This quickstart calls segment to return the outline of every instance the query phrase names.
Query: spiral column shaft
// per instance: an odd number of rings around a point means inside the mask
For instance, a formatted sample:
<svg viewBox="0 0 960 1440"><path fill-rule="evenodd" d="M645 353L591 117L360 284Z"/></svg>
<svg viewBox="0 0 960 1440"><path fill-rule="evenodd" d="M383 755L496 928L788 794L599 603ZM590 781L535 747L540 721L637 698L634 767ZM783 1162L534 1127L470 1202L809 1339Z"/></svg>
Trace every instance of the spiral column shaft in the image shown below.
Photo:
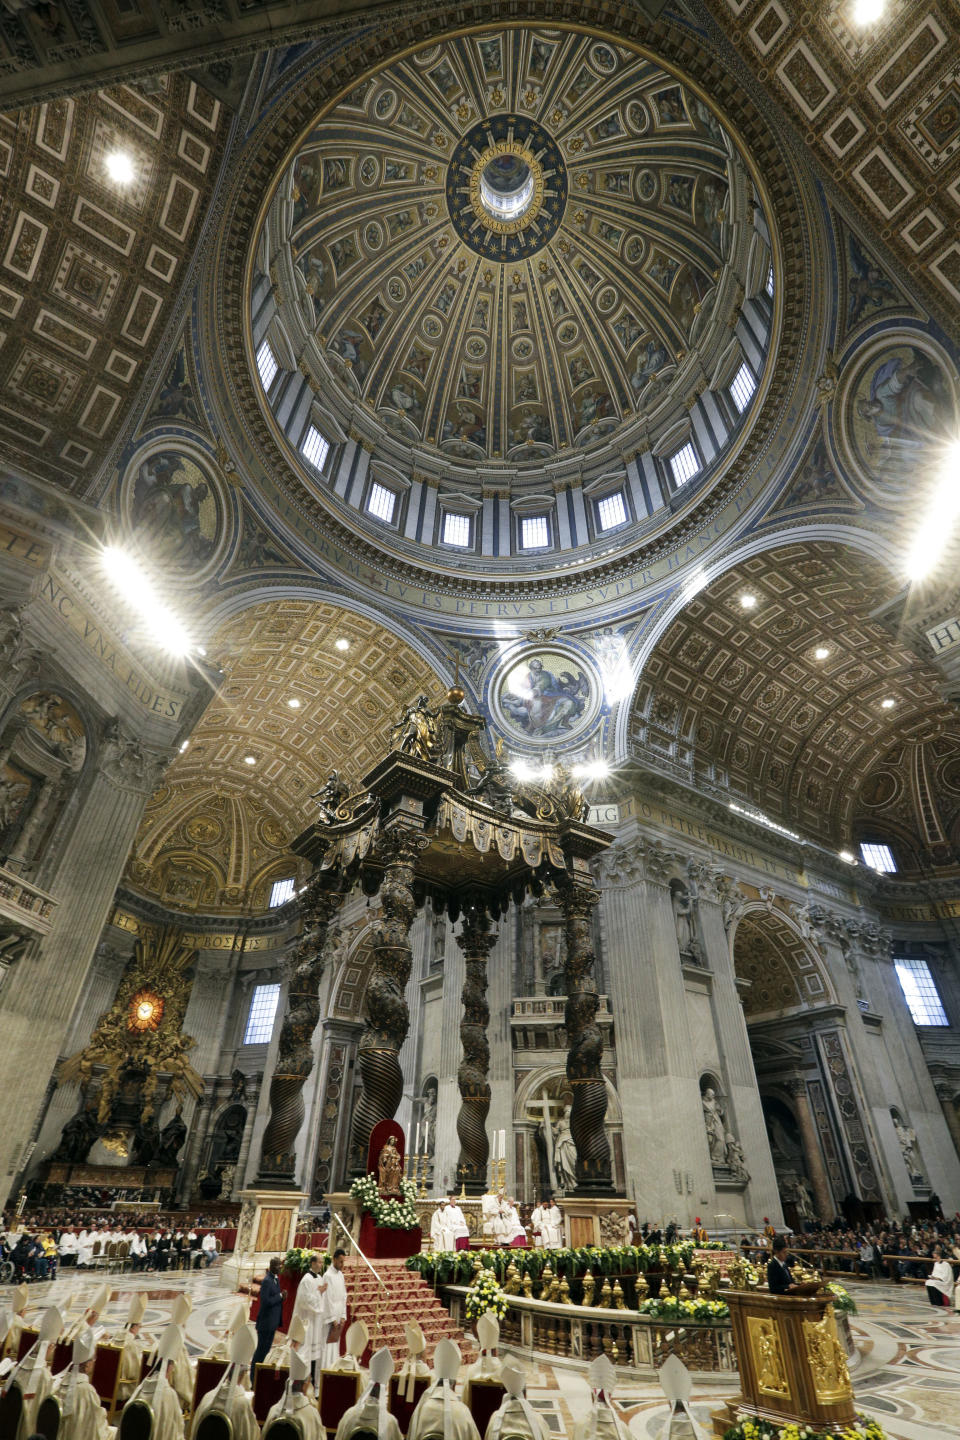
<svg viewBox="0 0 960 1440"><path fill-rule="evenodd" d="M310 880L299 902L304 927L291 961L285 1011L281 1027L276 1064L270 1085L270 1113L262 1141L258 1183L294 1187L296 1180L295 1140L304 1120L303 1088L313 1066L312 1037L320 1018L319 989L325 962L325 946L330 923L342 902L343 894L321 888L321 878L317 876Z"/></svg>
<svg viewBox="0 0 960 1440"><path fill-rule="evenodd" d="M595 961L591 933L591 918L600 893L589 884L567 877L558 884L559 904L564 917L566 940L565 974L567 997L565 1015L568 1043L566 1072L573 1096L570 1117L570 1127L577 1154L577 1194L613 1195L610 1148L604 1124L607 1105L606 1087L602 1074L603 1036L596 1019L599 1003L595 977Z"/></svg>
<svg viewBox="0 0 960 1440"><path fill-rule="evenodd" d="M487 999L487 961L498 936L485 910L471 907L466 910L457 944L464 953L466 974L463 990L463 1013L460 1029L463 1056L457 1073L462 1105L456 1122L461 1147L457 1172L469 1194L483 1194L487 1187L487 1168L489 1149L486 1126L491 1097L488 1075L490 1055L488 1038L489 1010Z"/></svg>

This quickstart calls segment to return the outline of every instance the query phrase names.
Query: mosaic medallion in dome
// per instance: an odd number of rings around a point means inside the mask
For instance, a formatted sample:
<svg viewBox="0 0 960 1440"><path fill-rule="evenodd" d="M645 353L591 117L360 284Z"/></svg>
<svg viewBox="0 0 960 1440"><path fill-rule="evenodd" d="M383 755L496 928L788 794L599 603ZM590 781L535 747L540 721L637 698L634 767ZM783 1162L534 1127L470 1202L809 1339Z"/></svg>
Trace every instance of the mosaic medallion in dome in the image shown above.
<svg viewBox="0 0 960 1440"><path fill-rule="evenodd" d="M709 103L646 55L585 33L518 26L443 37L368 75L319 119L286 166L258 244L277 280L279 318L300 367L346 430L359 404L385 440L466 461L500 461L527 467L568 449L594 450L672 425L690 392L693 355L701 377L714 375L728 354L762 197L739 145Z"/></svg>

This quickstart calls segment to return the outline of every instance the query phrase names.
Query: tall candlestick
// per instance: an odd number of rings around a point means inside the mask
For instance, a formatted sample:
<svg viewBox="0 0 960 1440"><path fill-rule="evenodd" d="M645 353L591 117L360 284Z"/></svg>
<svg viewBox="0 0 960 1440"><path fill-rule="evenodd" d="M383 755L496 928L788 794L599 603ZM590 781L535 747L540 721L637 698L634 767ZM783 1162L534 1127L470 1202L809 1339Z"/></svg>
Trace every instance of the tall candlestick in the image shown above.
<svg viewBox="0 0 960 1440"><path fill-rule="evenodd" d="M505 1160L505 1129L500 1129L500 1143L499 1158L501 1161Z"/></svg>
<svg viewBox="0 0 960 1440"><path fill-rule="evenodd" d="M429 1121L423 1121L423 1148L425 1153L428 1153L428 1145Z"/></svg>
<svg viewBox="0 0 960 1440"><path fill-rule="evenodd" d="M414 1146L414 1150L415 1154L419 1154L420 1146L419 1147L420 1133L420 1123L418 1120L416 1127L416 1136Z"/></svg>

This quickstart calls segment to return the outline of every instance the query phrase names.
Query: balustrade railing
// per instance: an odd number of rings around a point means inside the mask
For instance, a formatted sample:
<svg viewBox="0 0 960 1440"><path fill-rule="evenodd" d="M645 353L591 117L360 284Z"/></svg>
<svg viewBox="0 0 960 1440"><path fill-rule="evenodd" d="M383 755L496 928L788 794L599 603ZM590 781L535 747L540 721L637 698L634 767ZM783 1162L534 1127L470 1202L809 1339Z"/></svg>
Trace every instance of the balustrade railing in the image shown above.
<svg viewBox="0 0 960 1440"><path fill-rule="evenodd" d="M40 935L46 934L50 930L53 910L57 903L55 899L5 866L0 865L0 921L9 922L27 932Z"/></svg>

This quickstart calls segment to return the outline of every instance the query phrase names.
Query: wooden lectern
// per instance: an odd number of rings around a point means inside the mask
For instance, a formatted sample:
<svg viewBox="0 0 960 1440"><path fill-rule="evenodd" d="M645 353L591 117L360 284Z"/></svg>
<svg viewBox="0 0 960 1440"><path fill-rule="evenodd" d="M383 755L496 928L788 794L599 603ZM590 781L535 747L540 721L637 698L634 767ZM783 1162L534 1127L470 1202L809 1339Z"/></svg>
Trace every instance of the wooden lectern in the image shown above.
<svg viewBox="0 0 960 1440"><path fill-rule="evenodd" d="M764 1291L725 1291L722 1296L729 1306L742 1393L712 1415L715 1437L720 1440L729 1428L742 1419L764 1419L780 1425L794 1424L822 1429L855 1422L854 1399L844 1349L838 1335L831 1295L825 1294L776 1296Z"/></svg>

